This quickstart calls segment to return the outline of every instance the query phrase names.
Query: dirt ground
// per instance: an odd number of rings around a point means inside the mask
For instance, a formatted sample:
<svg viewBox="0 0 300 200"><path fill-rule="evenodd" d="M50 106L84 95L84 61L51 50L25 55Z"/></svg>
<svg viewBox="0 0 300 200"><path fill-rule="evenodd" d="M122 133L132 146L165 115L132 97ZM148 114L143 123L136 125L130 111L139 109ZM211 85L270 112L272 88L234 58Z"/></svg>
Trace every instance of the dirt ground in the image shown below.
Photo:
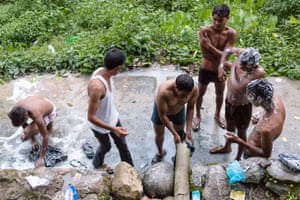
<svg viewBox="0 0 300 200"><path fill-rule="evenodd" d="M21 143L19 139L19 133L16 128L12 127L6 115L9 108L18 100L30 95L39 95L46 96L55 103L60 116L56 119L53 133L50 140L50 144L59 145L64 151L68 153L68 161L62 163L57 167L70 167L69 161L73 159L79 160L89 168L91 167L91 161L86 158L81 149L81 145L85 142L89 142L95 149L98 145L92 133L89 129L86 120L86 116L88 99L86 89L89 76L78 76L70 75L63 77L58 77L49 73L48 75L32 75L9 82L0 86L0 124L1 128L0 139L0 159L1 163L0 168L31 168L33 164L28 162L24 157L25 152L30 148L30 142ZM174 67L167 67L160 68L150 68L124 72L113 78L117 105L120 112L120 118L123 125L130 133L127 139L128 144L134 160L135 167L142 172L151 164L151 160L157 151L154 141L154 135L151 121L150 120L155 93L158 85L164 80L175 77L182 72L176 71ZM191 168L199 164L203 165L215 163L230 162L235 158L236 146L233 146L233 153L214 155L209 154L209 149L215 146L225 144L224 135L225 131L217 126L213 119L213 115L215 107L214 85L210 84L204 97L202 115L201 129L197 132L193 132L194 144L196 149L191 159ZM268 77L275 87L275 94L282 98L286 107L287 114L283 131L281 135L274 143L272 157L276 158L280 152L285 152L294 153L300 155L300 139L299 135L300 105L300 81L293 81L283 77ZM166 161L172 162L171 158L175 153L175 148L171 134L166 129L164 147L167 151ZM109 163L114 167L119 161L119 155L114 144L112 148L105 158L105 162ZM224 105L221 112L224 116ZM196 81L198 77L194 77ZM253 127L249 127L249 131Z"/></svg>

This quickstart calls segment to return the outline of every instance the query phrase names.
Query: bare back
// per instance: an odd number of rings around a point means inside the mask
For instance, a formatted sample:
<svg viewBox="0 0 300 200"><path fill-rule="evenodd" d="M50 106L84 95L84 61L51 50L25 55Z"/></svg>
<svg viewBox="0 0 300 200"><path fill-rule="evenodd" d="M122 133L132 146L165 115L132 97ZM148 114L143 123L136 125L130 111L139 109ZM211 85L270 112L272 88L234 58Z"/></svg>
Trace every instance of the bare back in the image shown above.
<svg viewBox="0 0 300 200"><path fill-rule="evenodd" d="M266 154L266 158L270 156L272 151L273 141L281 134L283 127L285 119L286 112L282 101L279 97L274 96L273 98L274 108L273 112L270 116L266 117L266 114L263 114L260 118L256 125L253 129L248 138L248 142L253 145L259 148L262 148L263 152ZM255 153L250 151L250 148L249 151L249 155L254 156L255 156Z"/></svg>
<svg viewBox="0 0 300 200"><path fill-rule="evenodd" d="M30 96L16 103L15 106L19 106L24 108L29 111L29 116L34 120L38 118L42 118L52 112L54 108L53 109L53 104L47 99L43 97L35 96Z"/></svg>

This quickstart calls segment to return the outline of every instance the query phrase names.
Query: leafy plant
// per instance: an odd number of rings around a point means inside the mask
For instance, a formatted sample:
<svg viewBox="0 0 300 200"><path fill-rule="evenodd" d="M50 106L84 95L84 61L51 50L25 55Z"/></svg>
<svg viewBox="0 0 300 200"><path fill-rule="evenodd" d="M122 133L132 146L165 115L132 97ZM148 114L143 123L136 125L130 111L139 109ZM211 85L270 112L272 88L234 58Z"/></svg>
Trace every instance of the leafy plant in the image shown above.
<svg viewBox="0 0 300 200"><path fill-rule="evenodd" d="M231 16L227 24L238 31L238 40L235 46L246 47L252 46L259 49L262 55L261 65L264 66L269 75L282 75L297 79L300 78L299 59L299 21L297 12L286 18L281 18L298 6L282 8L271 5L274 12L268 11L269 2L262 0L242 0L224 1L218 0L208 1L198 0L194 1L178 0L159 1L155 0L137 0L133 1L125 0L116 0L112 1L100 0L13 0L0 2L0 79L7 80L28 73L49 72L64 69L76 72L89 73L98 67L103 65L103 55L110 47L118 47L124 49L127 54L127 64L131 64L137 57L142 63L150 62L171 63L183 66L192 64L196 66L201 62L202 56L200 52L199 43L197 35L200 27L211 24L211 12L214 5L227 2L231 9ZM289 0L294 5L295 1Z"/></svg>

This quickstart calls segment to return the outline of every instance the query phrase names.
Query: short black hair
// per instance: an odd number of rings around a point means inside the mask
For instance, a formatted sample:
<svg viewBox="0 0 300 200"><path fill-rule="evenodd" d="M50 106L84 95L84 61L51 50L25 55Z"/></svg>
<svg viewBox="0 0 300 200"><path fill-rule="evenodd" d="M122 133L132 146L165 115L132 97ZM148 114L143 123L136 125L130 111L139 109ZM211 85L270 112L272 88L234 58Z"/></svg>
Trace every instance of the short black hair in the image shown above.
<svg viewBox="0 0 300 200"><path fill-rule="evenodd" d="M120 65L123 65L126 59L126 57L125 53L121 50L117 48L113 48L109 50L108 50L104 58L104 64L106 68L110 70L115 68L116 67Z"/></svg>
<svg viewBox="0 0 300 200"><path fill-rule="evenodd" d="M274 89L271 83L265 78L261 78L252 81L247 85L247 89L253 94L255 95L255 98L260 97L265 101L271 104L274 92Z"/></svg>
<svg viewBox="0 0 300 200"><path fill-rule="evenodd" d="M8 115L12 122L13 126L20 126L25 122L25 118L27 110L25 108L17 106L16 106L14 107L13 107L11 111L8 114Z"/></svg>
<svg viewBox="0 0 300 200"><path fill-rule="evenodd" d="M225 4L222 4L214 6L212 13L212 17L215 14L219 16L220 17L229 17L230 13L230 8Z"/></svg>
<svg viewBox="0 0 300 200"><path fill-rule="evenodd" d="M186 74L179 74L181 75L177 76L176 81L176 86L178 90L184 91L191 92L194 86L194 81L190 75Z"/></svg>

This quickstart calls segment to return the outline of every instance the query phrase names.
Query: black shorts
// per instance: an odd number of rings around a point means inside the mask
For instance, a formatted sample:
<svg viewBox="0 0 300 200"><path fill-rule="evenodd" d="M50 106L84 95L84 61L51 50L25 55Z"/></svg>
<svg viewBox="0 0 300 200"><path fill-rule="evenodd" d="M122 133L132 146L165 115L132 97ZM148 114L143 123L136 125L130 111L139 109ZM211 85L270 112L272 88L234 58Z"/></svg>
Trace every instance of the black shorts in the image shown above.
<svg viewBox="0 0 300 200"><path fill-rule="evenodd" d="M218 79L218 73L216 72L214 72L204 69L201 65L199 69L199 74L198 79L199 83L203 85L206 85L210 82L223 82Z"/></svg>
<svg viewBox="0 0 300 200"><path fill-rule="evenodd" d="M230 121L234 121L236 128L241 129L247 129L249 125L251 120L252 110L252 104L250 103L242 105L234 105L230 104L226 99L225 102L225 114L226 120Z"/></svg>

